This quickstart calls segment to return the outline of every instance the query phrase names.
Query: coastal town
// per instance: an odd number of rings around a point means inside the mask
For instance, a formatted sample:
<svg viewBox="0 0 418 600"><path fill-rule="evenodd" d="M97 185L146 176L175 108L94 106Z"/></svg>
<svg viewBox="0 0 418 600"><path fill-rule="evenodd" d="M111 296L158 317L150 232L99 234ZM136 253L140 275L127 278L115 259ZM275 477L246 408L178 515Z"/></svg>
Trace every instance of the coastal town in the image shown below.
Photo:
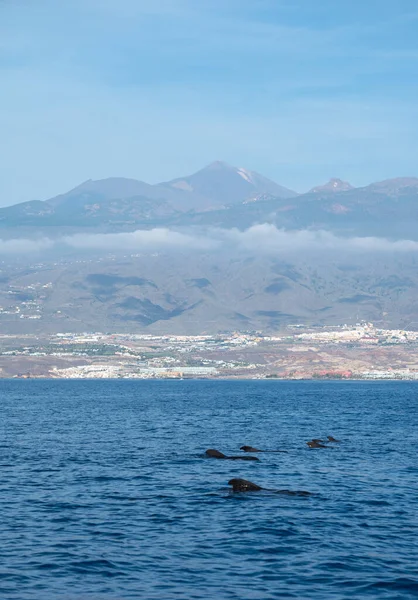
<svg viewBox="0 0 418 600"><path fill-rule="evenodd" d="M0 335L0 376L4 378L40 378L85 379L107 378L138 379L190 378L269 379L418 379L418 331L379 329L371 323L363 322L353 325L307 327L302 324L289 325L279 334L272 336L259 332L231 332L215 335L186 336L88 332L51 334L42 338L38 335Z"/></svg>

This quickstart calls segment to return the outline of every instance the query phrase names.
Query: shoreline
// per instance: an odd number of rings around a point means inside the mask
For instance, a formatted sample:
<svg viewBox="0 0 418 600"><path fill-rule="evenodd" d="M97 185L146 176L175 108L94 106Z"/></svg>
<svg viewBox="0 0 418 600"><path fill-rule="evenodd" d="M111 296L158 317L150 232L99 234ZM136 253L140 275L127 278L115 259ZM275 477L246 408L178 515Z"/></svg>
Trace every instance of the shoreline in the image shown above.
<svg viewBox="0 0 418 600"><path fill-rule="evenodd" d="M250 377L238 377L234 376L228 377L215 377L211 378L205 377L149 377L145 378L139 377L59 377L37 376L26 377L12 376L6 377L0 375L0 381L4 381L17 380L21 381L25 380L56 381L156 381L160 382L165 381L202 381L206 382L211 381L240 381L245 382L249 381L253 382L257 381L266 382L308 382L312 383L316 382L321 383L327 382L331 383L370 382L380 382L384 381L393 382L418 382L418 378L404 378L396 377L390 378L386 377L378 378L358 378L354 377L342 379L336 378L292 378Z"/></svg>

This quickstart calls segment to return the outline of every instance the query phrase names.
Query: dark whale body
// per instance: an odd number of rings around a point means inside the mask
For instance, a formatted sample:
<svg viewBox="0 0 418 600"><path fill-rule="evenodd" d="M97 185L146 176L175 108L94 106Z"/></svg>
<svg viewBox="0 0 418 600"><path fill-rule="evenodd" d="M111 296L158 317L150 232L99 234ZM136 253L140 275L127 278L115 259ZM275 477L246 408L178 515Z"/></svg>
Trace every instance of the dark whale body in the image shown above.
<svg viewBox="0 0 418 600"><path fill-rule="evenodd" d="M256 457L248 456L227 456L215 449L208 449L205 453L208 457L227 460L240 460L253 461L257 461L260 460Z"/></svg>
<svg viewBox="0 0 418 600"><path fill-rule="evenodd" d="M274 493L295 496L307 496L311 495L310 492L304 491L278 490L268 490L257 485L247 480L242 479L238 478L234 478L228 481L228 485L232 485L232 491L235 492L261 491L268 491Z"/></svg>
<svg viewBox="0 0 418 600"><path fill-rule="evenodd" d="M228 481L228 485L231 485L233 489L233 492L256 491L262 490L263 488L247 480L242 479L238 478L234 478Z"/></svg>
<svg viewBox="0 0 418 600"><path fill-rule="evenodd" d="M311 440L313 441L306 442L309 448L313 449L320 448L329 448L329 447L323 444L317 443L319 442L315 440Z"/></svg>
<svg viewBox="0 0 418 600"><path fill-rule="evenodd" d="M334 443L338 443L341 441L336 439L332 436L327 436L328 441Z"/></svg>
<svg viewBox="0 0 418 600"><path fill-rule="evenodd" d="M242 450L245 452L256 452L275 453L287 453L287 451L283 450L263 450L255 448L250 446L245 445L240 447L240 450Z"/></svg>

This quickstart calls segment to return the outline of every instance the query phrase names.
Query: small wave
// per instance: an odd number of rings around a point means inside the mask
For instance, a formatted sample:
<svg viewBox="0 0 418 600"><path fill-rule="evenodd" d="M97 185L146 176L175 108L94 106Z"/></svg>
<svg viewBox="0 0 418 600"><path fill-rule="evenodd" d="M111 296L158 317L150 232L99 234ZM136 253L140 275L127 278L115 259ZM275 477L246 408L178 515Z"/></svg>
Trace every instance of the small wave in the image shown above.
<svg viewBox="0 0 418 600"><path fill-rule="evenodd" d="M103 475L97 475L99 476L95 476L91 477L91 481L102 482L123 481L129 481L130 478L126 477L117 476Z"/></svg>
<svg viewBox="0 0 418 600"><path fill-rule="evenodd" d="M415 594L418 590L418 579L406 578L397 578L397 579L386 581L380 581L372 583L365 587L364 589L383 589L393 591L405 591L410 592Z"/></svg>
<svg viewBox="0 0 418 600"><path fill-rule="evenodd" d="M108 560L104 559L98 559L94 560L89 560L77 561L70 563L70 567L74 572L81 573L96 573L106 577L114 577L125 574L114 563Z"/></svg>
<svg viewBox="0 0 418 600"><path fill-rule="evenodd" d="M119 600L126 598L205 600L209 598L293 598L323 600L358 598L405 600L418 597L416 523L416 453L412 444L394 443L391 454L382 451L382 439L390 439L396 429L409 439L415 439L417 422L416 384L393 387L381 384L375 398L370 396L370 384L326 384L316 384L245 382L197 382L177 383L52 381L43 383L43 396L36 399L36 416L29 398L33 385L25 383L24 403L9 391L0 396L10 414L16 402L30 408L19 412L19 435L1 440L10 446L0 452L3 463L0 500L0 589L7 600L88 600ZM225 439L235 455L244 437L263 447L285 447L293 451L287 455L264 455L260 463L202 460L204 449ZM305 451L305 437L340 432L342 443L330 453ZM234 494L227 483L232 477L245 477L272 490ZM273 492L281 488L315 492L306 499ZM215 441L197 446L203 435ZM62 386L75 393L60 397ZM78 393L77 411L70 399Z"/></svg>

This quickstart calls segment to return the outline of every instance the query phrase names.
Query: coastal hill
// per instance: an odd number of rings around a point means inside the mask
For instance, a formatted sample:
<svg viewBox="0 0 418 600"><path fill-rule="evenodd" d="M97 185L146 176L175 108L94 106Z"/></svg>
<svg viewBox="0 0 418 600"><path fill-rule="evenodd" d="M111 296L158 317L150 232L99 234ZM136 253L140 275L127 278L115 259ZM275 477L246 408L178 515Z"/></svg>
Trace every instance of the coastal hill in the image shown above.
<svg viewBox="0 0 418 600"><path fill-rule="evenodd" d="M3 333L49 333L71 331L136 332L186 334L214 333L229 331L250 331L277 332L287 325L298 323L315 326L351 324L366 320L385 328L417 328L418 258L414 253L344 253L339 250L321 254L304 250L297 254L284 253L258 254L254 251L241 253L190 251L186 250L166 252L77 253L60 258L53 253L47 257L21 260L2 266L0 285L0 324Z"/></svg>

